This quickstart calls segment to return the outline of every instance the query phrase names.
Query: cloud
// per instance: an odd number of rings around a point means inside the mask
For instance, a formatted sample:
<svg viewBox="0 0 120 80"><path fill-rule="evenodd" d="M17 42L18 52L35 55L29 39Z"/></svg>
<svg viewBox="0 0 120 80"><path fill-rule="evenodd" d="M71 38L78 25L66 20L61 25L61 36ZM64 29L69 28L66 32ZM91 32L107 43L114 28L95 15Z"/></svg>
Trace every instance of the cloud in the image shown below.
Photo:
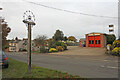
<svg viewBox="0 0 120 80"><path fill-rule="evenodd" d="M8 37L9 38L17 37L24 38L22 37L27 37L27 28L23 22L22 23L23 17L23 13L27 10L31 10L34 14L36 18L36 24L32 29L33 34L32 37L34 38L38 35L44 34L48 36L48 37L52 37L56 30L57 29L59 29L63 31L66 36L75 35L76 38L78 39L85 36L86 33L95 32L104 32L108 33L108 25L110 24L114 24L115 26L115 30L117 31L117 29L118 25L117 24L118 20L116 19L104 18L100 17L96 17L83 15L66 12L57 10L51 9L36 5L28 3L21 1L23 2L2 2L4 3L3 6L4 7L3 12L5 18L9 25L12 29L12 31ZM65 2L67 1L59 2L52 1L48 0L51 2L40 2L40 3L45 5L62 9L71 10L71 11L87 13L88 14L92 14L106 16L117 17L118 15L117 7L117 3L112 2L108 2L106 5L106 2L85 2L79 2L72 0L70 1L72 2ZM118 35L118 33L117 32L114 34ZM95 0L97 1L99 0ZM107 1L109 0L105 0ZM110 0L112 1L114 0Z"/></svg>

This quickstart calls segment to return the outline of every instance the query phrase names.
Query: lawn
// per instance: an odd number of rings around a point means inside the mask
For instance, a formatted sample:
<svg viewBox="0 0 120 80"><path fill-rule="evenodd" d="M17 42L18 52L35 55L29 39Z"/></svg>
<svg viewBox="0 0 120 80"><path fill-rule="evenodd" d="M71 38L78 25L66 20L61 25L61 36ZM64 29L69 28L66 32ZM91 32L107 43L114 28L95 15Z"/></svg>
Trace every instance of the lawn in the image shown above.
<svg viewBox="0 0 120 80"><path fill-rule="evenodd" d="M27 64L22 62L11 59L9 59L9 64L10 64L8 69L4 69L2 70L2 74L3 78L71 78L69 79L75 78L79 78L81 80L87 80L83 78L81 78L78 76L74 76L70 74L63 72L55 70L53 70L49 69L36 66L32 65L31 74L28 74L27 71Z"/></svg>
<svg viewBox="0 0 120 80"><path fill-rule="evenodd" d="M40 53L40 50L36 51L32 51L32 53Z"/></svg>

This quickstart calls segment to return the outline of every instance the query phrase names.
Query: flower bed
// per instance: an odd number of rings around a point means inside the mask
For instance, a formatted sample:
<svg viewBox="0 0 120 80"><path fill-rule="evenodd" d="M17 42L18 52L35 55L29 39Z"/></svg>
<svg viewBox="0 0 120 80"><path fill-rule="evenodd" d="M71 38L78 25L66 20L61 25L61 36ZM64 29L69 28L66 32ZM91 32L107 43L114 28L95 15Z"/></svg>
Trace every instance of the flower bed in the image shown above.
<svg viewBox="0 0 120 80"><path fill-rule="evenodd" d="M106 54L115 55L116 56L120 56L120 40L115 40L112 45L111 47L110 45L111 49L110 51L106 51Z"/></svg>

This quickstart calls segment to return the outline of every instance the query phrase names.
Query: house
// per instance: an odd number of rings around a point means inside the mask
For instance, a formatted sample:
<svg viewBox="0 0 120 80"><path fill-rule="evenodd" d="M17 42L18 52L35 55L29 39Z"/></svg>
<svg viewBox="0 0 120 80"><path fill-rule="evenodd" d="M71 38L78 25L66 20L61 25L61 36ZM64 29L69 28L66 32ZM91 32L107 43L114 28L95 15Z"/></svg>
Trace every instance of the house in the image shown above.
<svg viewBox="0 0 120 80"><path fill-rule="evenodd" d="M106 41L107 43L105 33L91 32L93 33L90 33L86 34L86 47L106 47Z"/></svg>
<svg viewBox="0 0 120 80"><path fill-rule="evenodd" d="M22 40L15 39L14 41L14 39L10 41L9 42L9 51L12 52L26 51L27 49L27 39L22 38L24 39ZM34 45L35 47L34 41L31 41L31 43L32 51L36 50L35 49Z"/></svg>
<svg viewBox="0 0 120 80"><path fill-rule="evenodd" d="M17 49L18 43L20 41L13 40L12 39L9 43L9 51L12 52L17 52L19 50Z"/></svg>

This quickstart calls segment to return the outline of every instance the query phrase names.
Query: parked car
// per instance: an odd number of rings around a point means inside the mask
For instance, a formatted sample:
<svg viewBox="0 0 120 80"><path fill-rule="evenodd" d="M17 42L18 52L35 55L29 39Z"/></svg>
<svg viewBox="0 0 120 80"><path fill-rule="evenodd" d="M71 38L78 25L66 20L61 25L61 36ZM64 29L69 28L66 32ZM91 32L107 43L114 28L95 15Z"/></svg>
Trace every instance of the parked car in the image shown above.
<svg viewBox="0 0 120 80"><path fill-rule="evenodd" d="M0 51L0 66L5 67L3 68L8 68L9 66L8 58L7 57L5 53L6 52Z"/></svg>

